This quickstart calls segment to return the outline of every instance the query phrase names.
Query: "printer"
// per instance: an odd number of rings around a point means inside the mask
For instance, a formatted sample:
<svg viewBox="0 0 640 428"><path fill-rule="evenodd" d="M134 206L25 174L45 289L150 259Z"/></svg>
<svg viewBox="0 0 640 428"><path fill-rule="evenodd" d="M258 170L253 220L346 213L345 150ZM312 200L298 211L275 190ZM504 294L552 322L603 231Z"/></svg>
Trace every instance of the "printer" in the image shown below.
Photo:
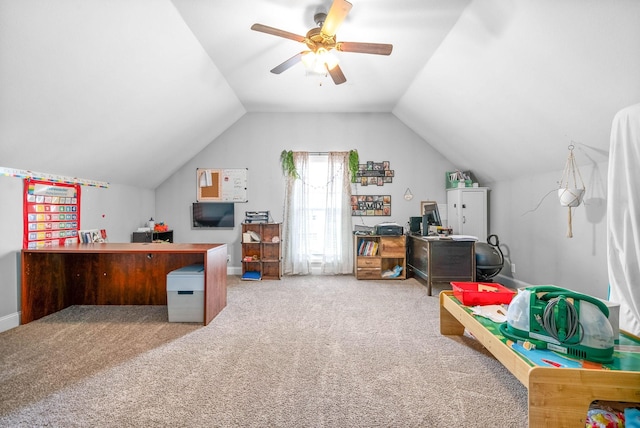
<svg viewBox="0 0 640 428"><path fill-rule="evenodd" d="M399 236L403 235L404 231L403 232L403 227L395 223L380 223L375 226L375 235L395 236Z"/></svg>

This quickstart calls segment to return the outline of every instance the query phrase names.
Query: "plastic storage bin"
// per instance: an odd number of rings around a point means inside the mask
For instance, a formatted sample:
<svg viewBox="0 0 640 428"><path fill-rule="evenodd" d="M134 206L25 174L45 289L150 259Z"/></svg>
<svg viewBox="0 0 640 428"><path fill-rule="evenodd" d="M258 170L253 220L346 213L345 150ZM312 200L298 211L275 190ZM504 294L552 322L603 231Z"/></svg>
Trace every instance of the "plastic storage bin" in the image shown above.
<svg viewBox="0 0 640 428"><path fill-rule="evenodd" d="M195 264L172 271L167 274L167 295L168 317L169 322L203 322L204 318L204 266L201 264Z"/></svg>
<svg viewBox="0 0 640 428"><path fill-rule="evenodd" d="M505 304L509 304L514 296L516 295L516 291L508 288L498 283L461 282L451 282L454 295L463 305L468 306L482 305Z"/></svg>

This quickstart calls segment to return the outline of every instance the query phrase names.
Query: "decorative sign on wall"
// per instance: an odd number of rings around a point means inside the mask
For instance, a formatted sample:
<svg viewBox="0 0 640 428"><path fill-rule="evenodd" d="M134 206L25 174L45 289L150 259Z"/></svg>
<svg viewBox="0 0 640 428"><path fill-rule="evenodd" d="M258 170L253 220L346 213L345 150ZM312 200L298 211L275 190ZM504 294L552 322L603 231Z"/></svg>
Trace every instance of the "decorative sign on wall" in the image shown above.
<svg viewBox="0 0 640 428"><path fill-rule="evenodd" d="M356 174L356 179L354 182L358 183L363 186L372 185L382 186L386 183L391 183L395 172L389 168L389 161L377 162L369 161L365 164L360 164L358 172Z"/></svg>
<svg viewBox="0 0 640 428"><path fill-rule="evenodd" d="M0 167L0 174L2 175L28 179L52 182L57 183L76 184L102 188L106 188L110 187L108 182L71 177L54 174L44 173L14 168Z"/></svg>
<svg viewBox="0 0 640 428"><path fill-rule="evenodd" d="M196 172L197 186L197 202L247 202L247 168L239 169L210 169L198 168Z"/></svg>
<svg viewBox="0 0 640 428"><path fill-rule="evenodd" d="M80 185L25 179L24 184L24 224L23 249L31 249L62 246L78 243L78 231L80 223Z"/></svg>
<svg viewBox="0 0 640 428"><path fill-rule="evenodd" d="M351 195L352 216L391 216L391 195Z"/></svg>

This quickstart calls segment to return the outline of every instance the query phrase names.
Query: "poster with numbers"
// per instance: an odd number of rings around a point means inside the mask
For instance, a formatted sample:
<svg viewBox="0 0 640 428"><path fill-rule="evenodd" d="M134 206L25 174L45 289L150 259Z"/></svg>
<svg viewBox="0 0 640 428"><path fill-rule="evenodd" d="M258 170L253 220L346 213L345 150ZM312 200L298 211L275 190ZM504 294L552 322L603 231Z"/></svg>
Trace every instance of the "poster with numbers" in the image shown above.
<svg viewBox="0 0 640 428"><path fill-rule="evenodd" d="M48 248L69 245L78 243L78 232L80 224L80 185L63 183L41 181L24 179L24 228L23 249Z"/></svg>

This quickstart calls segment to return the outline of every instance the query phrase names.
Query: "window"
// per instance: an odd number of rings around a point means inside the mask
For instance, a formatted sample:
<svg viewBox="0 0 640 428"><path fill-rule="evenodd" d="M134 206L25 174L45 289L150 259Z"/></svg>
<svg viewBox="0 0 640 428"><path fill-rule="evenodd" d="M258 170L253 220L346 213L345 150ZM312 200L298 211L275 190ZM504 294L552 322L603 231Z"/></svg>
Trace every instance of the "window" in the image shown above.
<svg viewBox="0 0 640 428"><path fill-rule="evenodd" d="M351 239L351 211L350 202L351 188L348 167L348 152L331 152L327 154L311 155L306 152L294 152L294 158L299 178L288 177L285 201L284 239L284 274L307 274L311 273L340 274L353 273L353 255ZM318 272L311 268L318 267Z"/></svg>

